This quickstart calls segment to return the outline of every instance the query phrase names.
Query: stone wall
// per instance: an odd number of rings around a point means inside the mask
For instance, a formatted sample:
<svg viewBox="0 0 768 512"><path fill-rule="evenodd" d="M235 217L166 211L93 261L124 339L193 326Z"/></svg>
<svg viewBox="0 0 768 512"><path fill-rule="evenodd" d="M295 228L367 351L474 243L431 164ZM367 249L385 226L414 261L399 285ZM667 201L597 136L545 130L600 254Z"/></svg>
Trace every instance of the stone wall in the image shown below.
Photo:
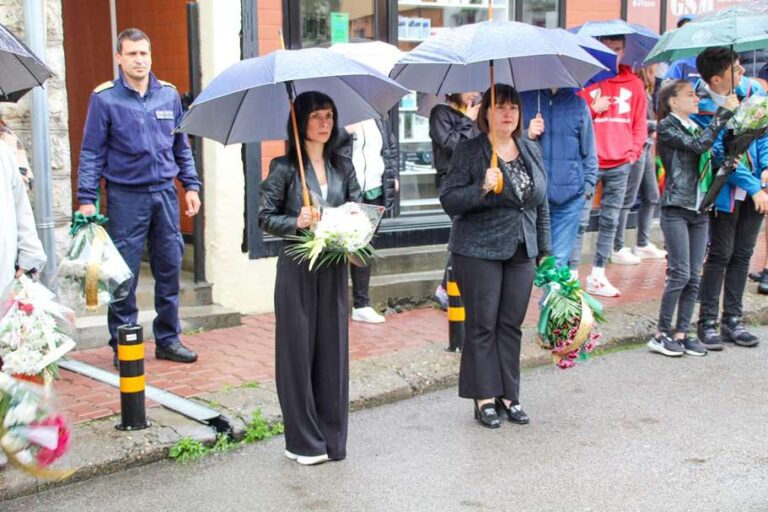
<svg viewBox="0 0 768 512"><path fill-rule="evenodd" d="M54 219L56 223L56 236L59 258L68 239L67 230L70 222L72 209L71 198L71 173L67 99L65 79L65 65L63 39L63 25L61 7L61 0L45 0L47 31L47 50L43 60L57 75L47 81L45 86L48 93L51 171L53 180L52 189ZM30 122L29 99L28 95L16 104L0 103L0 113L5 122L11 127L26 147L30 158L30 164L37 177L36 164L32 159ZM0 22L16 35L25 41L23 0L0 0Z"/></svg>

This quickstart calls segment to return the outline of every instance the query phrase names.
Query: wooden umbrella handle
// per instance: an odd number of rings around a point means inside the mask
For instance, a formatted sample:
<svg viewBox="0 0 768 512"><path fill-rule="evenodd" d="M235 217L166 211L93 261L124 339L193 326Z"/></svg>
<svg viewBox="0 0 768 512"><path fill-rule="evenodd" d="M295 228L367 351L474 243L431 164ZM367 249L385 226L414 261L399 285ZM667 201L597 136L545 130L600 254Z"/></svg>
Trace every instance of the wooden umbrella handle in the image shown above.
<svg viewBox="0 0 768 512"><path fill-rule="evenodd" d="M301 142L298 129L293 97L290 97L290 110L293 134L295 141L295 146L298 153L297 157L302 189L302 198L303 206L307 207L311 206L310 198L306 182Z"/></svg>
<svg viewBox="0 0 768 512"><path fill-rule="evenodd" d="M494 124L495 116L495 96L494 73L494 63L491 59L490 64L490 118L489 123L490 127L492 148L491 163L492 168L498 168L498 157L496 151L496 140ZM496 185L493 190L496 195L501 194L503 187L503 175L499 170L498 172Z"/></svg>

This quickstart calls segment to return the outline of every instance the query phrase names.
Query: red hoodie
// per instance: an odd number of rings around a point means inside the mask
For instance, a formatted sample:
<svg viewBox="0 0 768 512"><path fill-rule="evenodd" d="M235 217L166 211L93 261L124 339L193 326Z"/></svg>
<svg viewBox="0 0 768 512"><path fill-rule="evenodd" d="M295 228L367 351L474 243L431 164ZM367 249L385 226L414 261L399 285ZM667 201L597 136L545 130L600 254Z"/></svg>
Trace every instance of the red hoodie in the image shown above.
<svg viewBox="0 0 768 512"><path fill-rule="evenodd" d="M641 80L633 74L629 66L621 65L617 76L594 84L579 93L588 103L593 120L599 165L600 169L609 169L637 160L640 156L647 138L647 97ZM610 98L610 108L599 114L592 110L592 103L598 94L598 90L600 95Z"/></svg>

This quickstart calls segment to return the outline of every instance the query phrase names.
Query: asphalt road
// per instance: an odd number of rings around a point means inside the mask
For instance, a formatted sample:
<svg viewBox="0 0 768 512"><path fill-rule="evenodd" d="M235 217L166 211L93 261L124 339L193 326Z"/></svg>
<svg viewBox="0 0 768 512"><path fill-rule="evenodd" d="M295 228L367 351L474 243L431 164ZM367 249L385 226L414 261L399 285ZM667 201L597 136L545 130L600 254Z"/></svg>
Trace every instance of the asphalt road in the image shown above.
<svg viewBox="0 0 768 512"><path fill-rule="evenodd" d="M306 468L284 458L282 437L186 465L167 461L80 483L0 505L0 509L11 511L293 511L717 511L768 511L768 329L760 328L763 344L755 349L730 347L706 357L665 358L641 348L596 357L568 371L546 366L523 373L522 402L533 421L527 427L507 423L493 432L474 423L471 402L457 398L455 388L351 415L347 460Z"/></svg>

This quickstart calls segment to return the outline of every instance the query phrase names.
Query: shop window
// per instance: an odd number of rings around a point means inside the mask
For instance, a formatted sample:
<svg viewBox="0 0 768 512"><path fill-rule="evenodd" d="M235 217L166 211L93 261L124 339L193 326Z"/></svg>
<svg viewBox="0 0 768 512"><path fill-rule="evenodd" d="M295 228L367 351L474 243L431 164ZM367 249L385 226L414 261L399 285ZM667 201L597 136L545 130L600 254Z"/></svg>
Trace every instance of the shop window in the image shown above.
<svg viewBox="0 0 768 512"><path fill-rule="evenodd" d="M302 47L327 46L335 42L354 42L374 39L374 0L301 0L300 7L300 23L301 43Z"/></svg>
<svg viewBox="0 0 768 512"><path fill-rule="evenodd" d="M559 0L521 0L522 6L522 11L520 21L537 26L549 28L557 28L559 25L558 21Z"/></svg>

